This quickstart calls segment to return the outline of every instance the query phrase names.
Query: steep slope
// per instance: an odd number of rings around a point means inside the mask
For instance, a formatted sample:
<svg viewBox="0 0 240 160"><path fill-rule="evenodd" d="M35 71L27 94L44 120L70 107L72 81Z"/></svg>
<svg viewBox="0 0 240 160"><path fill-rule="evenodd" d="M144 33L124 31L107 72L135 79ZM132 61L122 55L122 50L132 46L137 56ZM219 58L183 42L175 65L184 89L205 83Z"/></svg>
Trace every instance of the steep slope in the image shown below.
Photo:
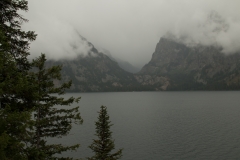
<svg viewBox="0 0 240 160"><path fill-rule="evenodd" d="M131 73L135 73L139 72L141 68L138 68L134 66L128 62L120 59L116 59L118 60L113 60L117 62L120 67L126 71Z"/></svg>
<svg viewBox="0 0 240 160"><path fill-rule="evenodd" d="M221 49L211 46L207 47L201 46L189 47L185 45L169 39L161 38L159 42L156 47L156 49L152 56L152 58L149 63L145 65L139 73L137 78L143 76L143 75L151 77L150 79L154 79L154 77L162 77L163 81L165 77L165 87L161 89L172 90L217 90L240 89L240 55L238 54L228 55L228 56L221 53ZM141 83L141 81L137 80Z"/></svg>
<svg viewBox="0 0 240 160"><path fill-rule="evenodd" d="M101 49L100 53L101 52L104 53L106 55L112 60L118 63L119 66L126 71L131 73L135 73L139 72L141 68L138 68L134 66L128 62L118 58L112 56L112 54L110 53L111 52L105 49Z"/></svg>
<svg viewBox="0 0 240 160"><path fill-rule="evenodd" d="M91 48L87 56L83 56L79 55L74 59L68 60L61 60L55 61L53 60L47 61L46 66L58 65L62 65L62 77L63 77L62 81L72 80L72 86L70 91L79 91L83 92L90 91L128 91L133 90L139 85L132 74L123 70L116 62L112 61L109 57L102 53L99 53L97 49L89 42L88 42ZM61 83L56 81L56 84Z"/></svg>

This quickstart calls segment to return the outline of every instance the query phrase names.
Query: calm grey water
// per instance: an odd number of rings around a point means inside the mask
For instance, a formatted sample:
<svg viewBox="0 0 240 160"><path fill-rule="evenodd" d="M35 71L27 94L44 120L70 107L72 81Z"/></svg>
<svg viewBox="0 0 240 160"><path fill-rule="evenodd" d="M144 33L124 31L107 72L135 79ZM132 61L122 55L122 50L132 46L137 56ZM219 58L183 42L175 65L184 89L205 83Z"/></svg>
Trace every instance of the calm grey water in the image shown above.
<svg viewBox="0 0 240 160"><path fill-rule="evenodd" d="M84 158L92 155L91 150L87 147L91 144L94 137L95 129L94 121L96 121L98 116L97 112L101 105L106 105L113 125L111 129L115 140L115 145L117 149L124 148L122 160L159 160L181 160L208 159L215 160L234 159L240 159L240 92L236 91L229 91L225 92L131 92L97 93L76 93L66 94L65 97L74 96L81 96L82 98L79 104L81 113L84 123L78 126L74 126L69 136L59 139L51 140L66 144L71 144L80 143L82 147L76 152L71 152L63 155L70 155L76 158Z"/></svg>

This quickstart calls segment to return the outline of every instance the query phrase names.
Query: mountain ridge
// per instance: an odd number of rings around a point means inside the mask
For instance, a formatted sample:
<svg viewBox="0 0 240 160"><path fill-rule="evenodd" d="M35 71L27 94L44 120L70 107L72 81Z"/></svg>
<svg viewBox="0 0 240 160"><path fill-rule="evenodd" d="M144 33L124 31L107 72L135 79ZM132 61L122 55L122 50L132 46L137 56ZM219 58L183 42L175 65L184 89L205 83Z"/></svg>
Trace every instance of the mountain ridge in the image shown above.
<svg viewBox="0 0 240 160"><path fill-rule="evenodd" d="M119 67L118 63L112 60L106 55L98 51L94 46L94 45L88 42L92 47L88 54L84 56L80 55L73 59L49 60L46 62L46 66L61 65L63 70L61 71L62 77L62 82L72 80L72 85L69 91L78 92L78 91L83 92L87 92L92 91L96 92L103 91L129 91L133 90L138 84L133 75L133 74L126 71ZM55 81L56 86L61 83L60 81Z"/></svg>
<svg viewBox="0 0 240 160"><path fill-rule="evenodd" d="M238 53L230 55L226 55L221 52L221 48L217 48L212 46L201 46L189 47L184 44L179 43L169 39L161 38L157 45L155 50L149 63L144 66L139 73L140 74L160 75L169 78L171 82L168 90L218 90L239 89L239 84L233 84L239 79L240 59L240 54Z"/></svg>
<svg viewBox="0 0 240 160"><path fill-rule="evenodd" d="M62 71L63 81L72 80L73 84L69 91L80 92L90 92L113 91L151 91L174 90L236 90L240 89L240 54L226 55L221 52L221 49L213 46L203 46L199 45L190 47L182 43L177 42L172 39L162 37L159 41L156 46L155 50L150 61L138 72L134 74L126 71L120 67L118 63L105 54L97 50L90 42L87 43L91 45L91 49L86 57L79 55L74 59L70 60L48 61L47 66L56 65L62 65ZM61 82L56 82L54 83L58 84Z"/></svg>

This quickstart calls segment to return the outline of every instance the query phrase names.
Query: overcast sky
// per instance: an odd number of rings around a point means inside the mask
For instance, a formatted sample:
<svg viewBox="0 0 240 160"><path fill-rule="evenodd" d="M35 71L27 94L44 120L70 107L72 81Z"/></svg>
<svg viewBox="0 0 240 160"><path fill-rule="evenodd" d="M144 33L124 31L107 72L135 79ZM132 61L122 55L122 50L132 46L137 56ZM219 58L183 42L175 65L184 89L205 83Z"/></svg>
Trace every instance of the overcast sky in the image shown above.
<svg viewBox="0 0 240 160"><path fill-rule="evenodd" d="M22 27L27 30L34 30L38 35L37 40L31 44L31 51L32 57L39 56L41 52L46 53L49 58L60 58L73 57L77 54L86 54L90 47L78 37L77 32L98 48L106 49L111 52L112 56L128 61L134 65L141 66L149 62L157 44L161 37L170 32L178 38L184 38L184 43L198 43L206 45L218 44L222 46L225 53L229 54L240 50L240 0L67 0L29 0L29 11L26 13L21 13L30 21ZM73 51L72 46L76 47Z"/></svg>

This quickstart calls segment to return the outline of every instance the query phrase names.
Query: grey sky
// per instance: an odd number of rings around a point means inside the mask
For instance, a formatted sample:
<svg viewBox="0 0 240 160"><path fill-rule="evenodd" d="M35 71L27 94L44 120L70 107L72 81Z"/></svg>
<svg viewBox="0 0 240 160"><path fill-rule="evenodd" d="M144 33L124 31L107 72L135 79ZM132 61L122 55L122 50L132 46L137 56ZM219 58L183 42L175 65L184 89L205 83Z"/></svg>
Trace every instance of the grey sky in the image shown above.
<svg viewBox="0 0 240 160"><path fill-rule="evenodd" d="M168 32L172 33L178 38L184 38L184 43L198 43L206 45L220 45L224 48L224 52L229 54L240 50L240 0L67 0L31 0L29 3L29 11L23 14L30 21L24 25L24 29L29 30L34 30L38 35L37 40L31 44L31 49L32 57L39 55L42 51L50 58L74 57L78 53L86 53L89 48L76 34L76 30L89 41L98 48L103 48L109 50L113 56L126 60L134 65L141 66L147 63L150 59L160 38ZM215 18L210 19L211 12L215 14ZM72 45L79 46L74 50L72 50Z"/></svg>

